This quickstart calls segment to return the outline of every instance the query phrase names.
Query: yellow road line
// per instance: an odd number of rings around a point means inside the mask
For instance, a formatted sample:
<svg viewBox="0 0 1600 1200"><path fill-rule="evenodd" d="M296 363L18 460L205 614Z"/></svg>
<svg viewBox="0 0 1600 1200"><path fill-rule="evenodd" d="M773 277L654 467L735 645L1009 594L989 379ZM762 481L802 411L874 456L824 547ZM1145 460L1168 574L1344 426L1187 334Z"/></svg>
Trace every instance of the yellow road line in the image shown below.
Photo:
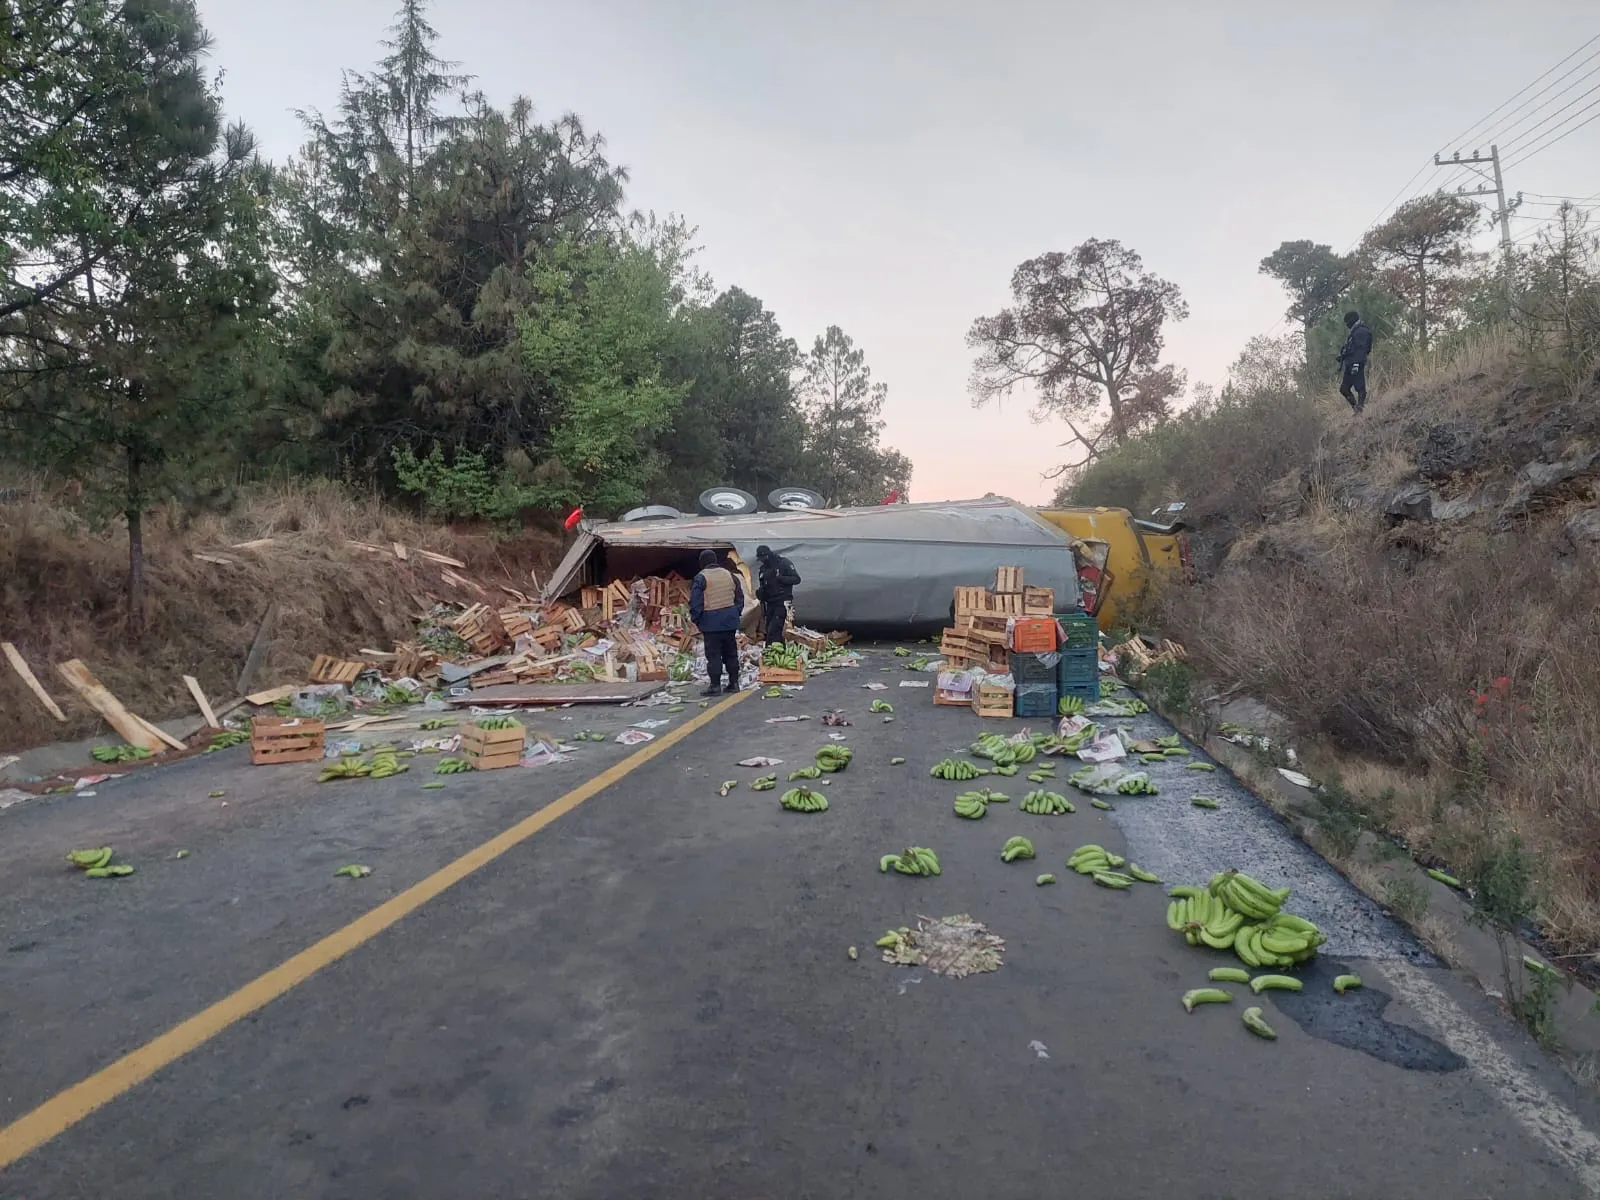
<svg viewBox="0 0 1600 1200"><path fill-rule="evenodd" d="M227 996L0 1129L0 1171L61 1134L104 1105L346 955L454 885L667 750L752 694L744 691L698 715L380 905L231 993Z"/></svg>

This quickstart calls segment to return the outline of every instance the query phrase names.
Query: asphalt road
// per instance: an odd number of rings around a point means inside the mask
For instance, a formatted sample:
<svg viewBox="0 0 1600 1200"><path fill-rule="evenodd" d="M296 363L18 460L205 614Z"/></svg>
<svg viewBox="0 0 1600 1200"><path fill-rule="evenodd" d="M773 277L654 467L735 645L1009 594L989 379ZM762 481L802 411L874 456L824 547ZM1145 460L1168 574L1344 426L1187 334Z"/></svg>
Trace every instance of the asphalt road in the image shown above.
<svg viewBox="0 0 1600 1200"><path fill-rule="evenodd" d="M1442 968L1225 777L1157 768L1163 794L1045 819L1000 804L975 823L953 816L955 785L928 778L927 766L970 742L981 724L968 710L933 708L928 689L901 689L902 662L878 653L860 667L817 677L791 700L743 699L280 996L237 1019L0 1172L0 1197L643 1197L748 1200L925 1197L1577 1197L1597 1194L1596 1109L1486 999ZM634 753L609 741L584 744L569 763L451 778L430 792L421 768L396 779L315 786L315 767L252 768L239 750L104 784L94 797L43 798L0 813L0 1126L17 1120ZM1247 996L1185 1015L1178 998L1222 958L1186 946L1164 926L1164 890L1105 891L1064 869L1065 855L1089 840L1122 850L1174 883L1234 865L1303 893L1290 903L1330 931L1329 955L1306 974L1306 992L1257 998L1280 1037L1257 1041L1238 1021ZM1008 942L1000 971L957 981L880 962L871 944L887 927L968 911ZM828 813L787 814L736 761L760 753L800 766L828 739L819 716L844 708L856 761L828 784ZM139 871L123 881L87 881L64 867L65 849L108 842ZM936 880L879 874L878 855L911 843L935 847L946 869ZM530 716L535 728L616 730L664 712L629 709ZM1003 865L998 848L1015 832L1034 839L1038 861ZM1328 981L1346 969L1366 977L1366 990L1336 998ZM875 693L896 703L894 722L866 713ZM347 861L375 868L360 882L333 877ZM1219 797L1219 811L1190 807L1195 790Z"/></svg>

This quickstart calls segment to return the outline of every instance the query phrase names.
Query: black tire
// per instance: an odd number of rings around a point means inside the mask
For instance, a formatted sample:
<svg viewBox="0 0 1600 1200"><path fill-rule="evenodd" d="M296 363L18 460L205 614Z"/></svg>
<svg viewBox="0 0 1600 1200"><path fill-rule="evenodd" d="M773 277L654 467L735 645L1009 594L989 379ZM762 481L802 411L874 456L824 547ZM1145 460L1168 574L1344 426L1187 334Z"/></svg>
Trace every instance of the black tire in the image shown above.
<svg viewBox="0 0 1600 1200"><path fill-rule="evenodd" d="M800 511L826 508L826 504L823 497L815 491L803 487L786 486L775 489L767 494L768 506L775 511Z"/></svg>
<svg viewBox="0 0 1600 1200"><path fill-rule="evenodd" d="M708 489L700 494L697 504L699 513L708 516L726 516L750 514L758 510L758 502L752 494L733 486L719 486Z"/></svg>
<svg viewBox="0 0 1600 1200"><path fill-rule="evenodd" d="M626 513L620 518L620 522L631 523L649 521L678 519L683 515L680 511L670 506L658 505L650 505L633 509Z"/></svg>

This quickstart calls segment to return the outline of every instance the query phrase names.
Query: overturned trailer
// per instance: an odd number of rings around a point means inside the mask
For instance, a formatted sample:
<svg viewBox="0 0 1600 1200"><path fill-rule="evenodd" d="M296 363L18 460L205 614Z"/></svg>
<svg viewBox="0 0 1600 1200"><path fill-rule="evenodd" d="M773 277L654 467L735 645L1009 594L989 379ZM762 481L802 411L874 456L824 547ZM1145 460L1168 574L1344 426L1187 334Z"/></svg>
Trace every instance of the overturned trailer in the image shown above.
<svg viewBox="0 0 1600 1200"><path fill-rule="evenodd" d="M749 577L758 546L765 544L792 560L803 578L794 600L796 622L815 628L933 627L950 621L954 587L992 584L997 566L1022 566L1029 584L1055 589L1057 612L1077 608L1079 593L1072 537L1023 506L1000 498L968 501L889 505L861 508L760 513L743 516L703 517L586 526L545 587L546 599L572 595L584 586L675 571L691 577L698 568L698 553L707 548L727 554Z"/></svg>

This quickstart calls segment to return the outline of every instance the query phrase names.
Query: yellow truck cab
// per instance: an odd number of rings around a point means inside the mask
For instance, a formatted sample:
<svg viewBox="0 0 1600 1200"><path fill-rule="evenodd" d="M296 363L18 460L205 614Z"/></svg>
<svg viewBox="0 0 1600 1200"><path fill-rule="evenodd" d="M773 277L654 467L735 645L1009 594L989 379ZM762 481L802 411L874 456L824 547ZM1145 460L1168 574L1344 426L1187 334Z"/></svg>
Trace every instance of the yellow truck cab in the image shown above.
<svg viewBox="0 0 1600 1200"><path fill-rule="evenodd" d="M1081 541L1102 543L1108 548L1105 569L1112 579L1096 616L1101 629L1110 629L1126 621L1131 610L1157 585L1184 581L1188 576L1187 550L1182 531L1185 505L1179 502L1157 510L1149 520L1135 518L1129 510L1103 507L1066 507L1039 509L1037 515Z"/></svg>

